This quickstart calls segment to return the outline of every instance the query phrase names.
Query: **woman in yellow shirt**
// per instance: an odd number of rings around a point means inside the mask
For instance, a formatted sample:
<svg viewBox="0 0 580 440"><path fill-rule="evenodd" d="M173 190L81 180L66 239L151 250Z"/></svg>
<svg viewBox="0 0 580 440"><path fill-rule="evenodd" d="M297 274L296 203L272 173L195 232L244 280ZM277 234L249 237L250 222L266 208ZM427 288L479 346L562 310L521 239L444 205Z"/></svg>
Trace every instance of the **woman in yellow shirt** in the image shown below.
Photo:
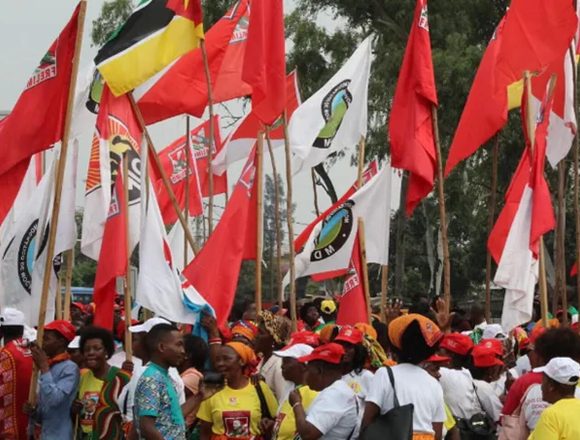
<svg viewBox="0 0 580 440"><path fill-rule="evenodd" d="M262 438L261 422L265 418L272 418L276 413L278 404L270 388L262 381L255 385L251 383L250 376L257 363L257 359L252 349L241 342L230 342L221 347L215 359L215 369L224 375L226 383L224 388L202 403L196 417L201 421L201 440L257 440Z"/></svg>

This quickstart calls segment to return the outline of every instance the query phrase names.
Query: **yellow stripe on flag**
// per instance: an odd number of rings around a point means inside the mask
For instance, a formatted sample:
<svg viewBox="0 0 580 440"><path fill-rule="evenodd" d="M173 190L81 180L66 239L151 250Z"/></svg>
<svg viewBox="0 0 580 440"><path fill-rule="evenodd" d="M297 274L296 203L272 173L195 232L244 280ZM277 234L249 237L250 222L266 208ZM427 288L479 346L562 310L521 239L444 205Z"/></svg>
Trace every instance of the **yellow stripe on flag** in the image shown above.
<svg viewBox="0 0 580 440"><path fill-rule="evenodd" d="M201 40L204 36L203 23L195 25L192 21L177 15L164 29L115 56L99 64L98 69L114 95L118 96L129 92L160 71L180 56L198 47Z"/></svg>
<svg viewBox="0 0 580 440"><path fill-rule="evenodd" d="M513 110L511 109L519 108L521 105L522 96L524 87L523 79L509 85L507 90L508 96L508 110Z"/></svg>

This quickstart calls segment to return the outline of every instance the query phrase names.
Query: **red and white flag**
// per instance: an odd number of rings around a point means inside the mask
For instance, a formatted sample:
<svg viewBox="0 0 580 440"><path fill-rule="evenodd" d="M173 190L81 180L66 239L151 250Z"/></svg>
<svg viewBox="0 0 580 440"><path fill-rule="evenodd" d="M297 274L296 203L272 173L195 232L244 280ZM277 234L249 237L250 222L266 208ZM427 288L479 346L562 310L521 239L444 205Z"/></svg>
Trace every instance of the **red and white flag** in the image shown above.
<svg viewBox="0 0 580 440"><path fill-rule="evenodd" d="M79 16L80 3L65 27L43 57L25 87L12 111L0 124L0 200L0 224L13 204L27 170L30 159L33 154L50 148L63 137L69 92L72 79L72 70Z"/></svg>
<svg viewBox="0 0 580 440"><path fill-rule="evenodd" d="M555 227L555 219L549 190L544 175L544 169L549 119L554 97L546 94L538 115L538 122L535 134L533 153L527 147L506 195L506 203L489 237L488 247L498 266L494 279L495 284L506 289L502 315L502 327L508 331L519 325L529 321L532 317L534 290L538 277L538 257L541 236Z"/></svg>
<svg viewBox="0 0 580 440"><path fill-rule="evenodd" d="M212 163L215 174L223 175L232 163L247 158L256 142L258 133L264 127L253 110L238 122L232 131L227 137L224 142L224 146L215 157ZM289 118L300 104L301 100L298 88L298 81L297 72L293 71L286 77L286 112ZM281 118L272 125L269 135L273 149L284 145L284 134ZM264 142L264 151L268 148L266 142Z"/></svg>
<svg viewBox="0 0 580 440"><path fill-rule="evenodd" d="M343 290L339 300L339 307L336 321L338 325L352 325L362 322L369 322L368 312L364 290L364 280L362 268L360 242L357 236L354 243L352 255L347 275L343 285Z"/></svg>
<svg viewBox="0 0 580 440"><path fill-rule="evenodd" d="M234 300L242 260L256 259L257 213L257 194L255 156L255 149L243 169L240 177L230 199L216 228L194 260L184 269L183 274L189 281L193 287L214 308L219 325L227 322Z"/></svg>

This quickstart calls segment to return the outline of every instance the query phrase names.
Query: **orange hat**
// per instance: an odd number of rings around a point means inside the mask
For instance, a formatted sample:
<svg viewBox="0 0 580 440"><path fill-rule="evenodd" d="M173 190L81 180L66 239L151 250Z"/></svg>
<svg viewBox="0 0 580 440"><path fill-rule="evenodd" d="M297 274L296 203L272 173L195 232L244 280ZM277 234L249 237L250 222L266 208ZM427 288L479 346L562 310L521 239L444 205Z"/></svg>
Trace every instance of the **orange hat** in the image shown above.
<svg viewBox="0 0 580 440"><path fill-rule="evenodd" d="M338 334L334 340L336 342L340 341L349 343L355 345L362 343L364 337L363 332L349 325L346 325L341 327Z"/></svg>
<svg viewBox="0 0 580 440"><path fill-rule="evenodd" d="M314 349L310 355L305 356L298 358L298 362L304 363L318 360L333 364L340 364L345 353L344 348L339 344L333 343L329 343L318 347Z"/></svg>
<svg viewBox="0 0 580 440"><path fill-rule="evenodd" d="M503 366L504 364L497 356L495 348L484 345L478 345L473 348L472 354L474 366L479 368L483 368L495 366Z"/></svg>
<svg viewBox="0 0 580 440"><path fill-rule="evenodd" d="M242 361L244 365L244 372L249 375L253 374L255 368L258 364L258 359L255 354L254 350L247 345L241 342L232 341L225 344L225 346L232 348L235 351Z"/></svg>
<svg viewBox="0 0 580 440"><path fill-rule="evenodd" d="M241 336L249 340L249 341L253 341L258 333L258 328L255 324L250 321L240 320L233 324L231 331L232 338L236 336L236 335Z"/></svg>
<svg viewBox="0 0 580 440"><path fill-rule="evenodd" d="M55 331L65 338L69 343L75 338L76 334L76 328L69 322L65 320L55 320L43 326L45 330L50 330Z"/></svg>
<svg viewBox="0 0 580 440"><path fill-rule="evenodd" d="M291 335L290 341L288 345L289 346L297 344L304 344L308 345L312 347L318 347L320 344L320 336L314 332L306 331L299 331L301 332L296 332Z"/></svg>
<svg viewBox="0 0 580 440"><path fill-rule="evenodd" d="M376 329L371 325L367 323L362 322L354 324L354 327L362 332L366 335L376 340L378 336Z"/></svg>
<svg viewBox="0 0 580 440"><path fill-rule="evenodd" d="M399 317L390 322L388 329L389 340L396 348L401 349L401 338L405 331L412 322L417 321L420 327L424 340L429 347L433 347L443 336L443 334L434 322L422 315L418 314L408 314Z"/></svg>
<svg viewBox="0 0 580 440"><path fill-rule="evenodd" d="M336 326L336 324L327 324L321 329L319 334L320 336L320 342L323 343L329 343L331 339L333 331Z"/></svg>
<svg viewBox="0 0 580 440"><path fill-rule="evenodd" d="M449 351L462 356L466 356L469 352L474 346L473 341L468 335L457 333L451 333L445 335L440 345L440 348L443 348Z"/></svg>
<svg viewBox="0 0 580 440"><path fill-rule="evenodd" d="M504 354L504 347L502 341L498 339L482 339L478 345L475 347L479 346L483 346L489 349L494 351L494 353L498 356L503 356Z"/></svg>

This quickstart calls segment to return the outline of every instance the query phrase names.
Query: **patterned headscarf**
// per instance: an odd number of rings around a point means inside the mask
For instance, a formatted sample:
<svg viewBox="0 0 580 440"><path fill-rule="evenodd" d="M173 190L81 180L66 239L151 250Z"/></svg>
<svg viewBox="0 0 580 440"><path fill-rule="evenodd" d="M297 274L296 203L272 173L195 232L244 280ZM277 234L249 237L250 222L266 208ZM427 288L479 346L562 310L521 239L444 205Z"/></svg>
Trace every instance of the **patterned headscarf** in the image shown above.
<svg viewBox="0 0 580 440"><path fill-rule="evenodd" d="M258 332L258 328L253 322L244 320L240 320L233 324L231 331L232 337L235 337L236 335L241 336L245 338L250 341L253 341Z"/></svg>
<svg viewBox="0 0 580 440"><path fill-rule="evenodd" d="M232 341L225 344L227 346L233 349L243 362L244 366L244 374L249 376L254 373L259 361L253 349L247 345L241 342Z"/></svg>
<svg viewBox="0 0 580 440"><path fill-rule="evenodd" d="M276 315L267 310L265 310L258 313L258 322L263 322L267 331L272 337L277 345L283 346L287 344L290 339L291 331L291 321L283 316Z"/></svg>
<svg viewBox="0 0 580 440"><path fill-rule="evenodd" d="M417 321L426 344L430 347L433 347L443 336L443 334L434 322L422 315L418 314L408 314L395 319L388 325L388 333L389 339L393 346L401 350L401 340L402 336L408 327L412 322Z"/></svg>

